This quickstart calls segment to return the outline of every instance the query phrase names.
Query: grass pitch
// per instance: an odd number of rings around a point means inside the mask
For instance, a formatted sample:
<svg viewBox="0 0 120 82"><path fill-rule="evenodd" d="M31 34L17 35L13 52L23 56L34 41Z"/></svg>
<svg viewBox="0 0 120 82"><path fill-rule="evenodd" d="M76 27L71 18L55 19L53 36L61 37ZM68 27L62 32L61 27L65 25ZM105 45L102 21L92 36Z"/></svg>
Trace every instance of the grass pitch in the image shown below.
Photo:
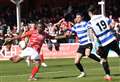
<svg viewBox="0 0 120 82"><path fill-rule="evenodd" d="M32 81L35 82L108 82L103 79L104 73L102 66L98 63L93 61L94 60L88 59L82 59L82 61L81 61L84 66L85 70L87 74L87 76L82 78L76 78L79 73L79 72L76 68L74 64L74 60L72 59L49 59L51 60L46 60L46 62L48 65L48 67L47 68L41 67L39 73L40 78L36 81ZM27 66L25 62L23 61L19 63L15 64L10 62L11 61L0 61L0 82L30 82L27 80L32 68L32 66L28 67ZM118 58L109 58L109 63L111 71L111 76L112 74L113 80L110 82L120 82L120 59Z"/></svg>

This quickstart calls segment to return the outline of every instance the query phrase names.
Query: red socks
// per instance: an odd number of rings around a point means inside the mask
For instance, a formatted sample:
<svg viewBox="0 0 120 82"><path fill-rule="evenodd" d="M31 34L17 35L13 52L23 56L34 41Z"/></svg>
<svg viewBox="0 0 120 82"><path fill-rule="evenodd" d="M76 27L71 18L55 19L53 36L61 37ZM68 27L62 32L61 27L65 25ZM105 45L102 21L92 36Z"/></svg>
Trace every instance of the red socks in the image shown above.
<svg viewBox="0 0 120 82"><path fill-rule="evenodd" d="M43 54L44 53L40 54L40 58L41 62L44 62L44 58Z"/></svg>
<svg viewBox="0 0 120 82"><path fill-rule="evenodd" d="M32 70L32 79L34 77L37 72L38 72L39 68L38 66L34 66Z"/></svg>
<svg viewBox="0 0 120 82"><path fill-rule="evenodd" d="M45 61L44 58L43 54L43 50L41 50L40 57L41 63Z"/></svg>

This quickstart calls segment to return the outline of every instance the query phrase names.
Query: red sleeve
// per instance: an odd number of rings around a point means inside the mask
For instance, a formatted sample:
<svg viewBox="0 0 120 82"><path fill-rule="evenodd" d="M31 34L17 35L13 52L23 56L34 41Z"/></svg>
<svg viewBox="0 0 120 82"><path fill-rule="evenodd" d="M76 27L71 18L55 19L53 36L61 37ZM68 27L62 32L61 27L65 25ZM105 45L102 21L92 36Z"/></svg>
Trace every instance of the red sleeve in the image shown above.
<svg viewBox="0 0 120 82"><path fill-rule="evenodd" d="M32 35L32 31L29 31L27 32L21 36L21 38L30 37Z"/></svg>

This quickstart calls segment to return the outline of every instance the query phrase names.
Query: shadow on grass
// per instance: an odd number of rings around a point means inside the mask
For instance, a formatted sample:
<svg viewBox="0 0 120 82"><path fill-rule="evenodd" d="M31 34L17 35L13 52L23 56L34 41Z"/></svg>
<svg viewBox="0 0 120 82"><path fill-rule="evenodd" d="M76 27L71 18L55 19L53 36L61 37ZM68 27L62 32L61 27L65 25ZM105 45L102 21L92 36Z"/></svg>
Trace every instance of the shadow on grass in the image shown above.
<svg viewBox="0 0 120 82"><path fill-rule="evenodd" d="M120 76L120 74L112 74L112 76Z"/></svg>
<svg viewBox="0 0 120 82"><path fill-rule="evenodd" d="M76 77L76 75L72 75L74 76L64 76L54 77L51 79L60 79L67 78Z"/></svg>

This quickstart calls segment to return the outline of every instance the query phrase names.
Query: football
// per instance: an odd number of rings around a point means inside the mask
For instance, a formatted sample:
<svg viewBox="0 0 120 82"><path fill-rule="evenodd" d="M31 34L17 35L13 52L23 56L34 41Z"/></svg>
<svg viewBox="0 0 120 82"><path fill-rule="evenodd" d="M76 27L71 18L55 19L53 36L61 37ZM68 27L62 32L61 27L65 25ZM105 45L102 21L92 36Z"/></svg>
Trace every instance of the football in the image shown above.
<svg viewBox="0 0 120 82"><path fill-rule="evenodd" d="M19 45L23 50L26 46L26 45L25 41L21 41L20 40Z"/></svg>

